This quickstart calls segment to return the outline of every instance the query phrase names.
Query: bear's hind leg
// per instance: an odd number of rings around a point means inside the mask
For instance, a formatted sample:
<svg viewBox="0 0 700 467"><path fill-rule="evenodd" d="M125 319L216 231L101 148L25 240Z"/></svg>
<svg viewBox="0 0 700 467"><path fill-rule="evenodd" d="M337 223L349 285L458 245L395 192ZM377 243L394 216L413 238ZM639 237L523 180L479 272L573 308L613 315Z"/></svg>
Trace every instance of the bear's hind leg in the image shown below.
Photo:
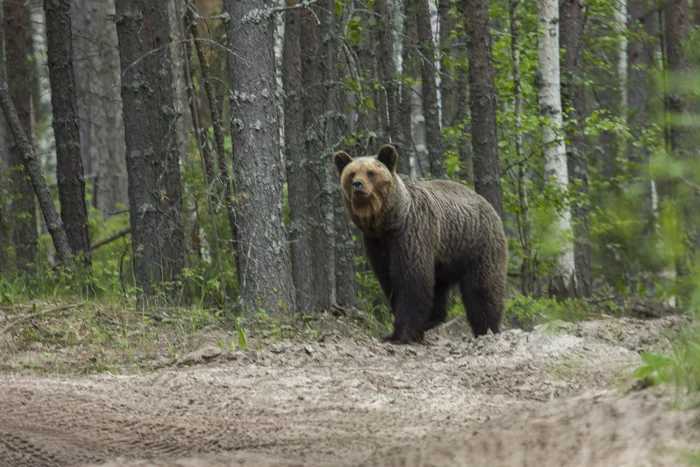
<svg viewBox="0 0 700 467"><path fill-rule="evenodd" d="M447 302L451 286L449 283L437 282L434 288L433 303L432 310L430 316L424 325L423 330L425 332L443 323L447 315Z"/></svg>
<svg viewBox="0 0 700 467"><path fill-rule="evenodd" d="M487 288L475 287L470 282L469 278L462 278L460 282L460 289L468 320L475 336L485 335L489 329L494 333L499 333L504 306L503 299L503 294L499 291Z"/></svg>

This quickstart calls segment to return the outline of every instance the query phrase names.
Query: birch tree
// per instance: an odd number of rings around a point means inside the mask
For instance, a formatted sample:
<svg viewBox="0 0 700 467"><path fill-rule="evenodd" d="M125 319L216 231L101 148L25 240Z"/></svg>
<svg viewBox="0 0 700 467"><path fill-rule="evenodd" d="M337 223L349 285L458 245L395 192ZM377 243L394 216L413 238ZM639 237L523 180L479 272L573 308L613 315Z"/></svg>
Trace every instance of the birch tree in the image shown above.
<svg viewBox="0 0 700 467"><path fill-rule="evenodd" d="M537 78L539 111L545 121L542 127L542 142L544 154L544 162L545 178L552 188L560 193L562 197L566 197L567 193L568 178L565 141L563 137L563 125L560 84L559 39L559 8L557 0L538 0L538 69ZM561 298L572 296L575 289L575 269L573 243L570 238L571 222L571 214L568 207L562 207L551 226L553 236L561 243L561 248L550 276L550 293Z"/></svg>

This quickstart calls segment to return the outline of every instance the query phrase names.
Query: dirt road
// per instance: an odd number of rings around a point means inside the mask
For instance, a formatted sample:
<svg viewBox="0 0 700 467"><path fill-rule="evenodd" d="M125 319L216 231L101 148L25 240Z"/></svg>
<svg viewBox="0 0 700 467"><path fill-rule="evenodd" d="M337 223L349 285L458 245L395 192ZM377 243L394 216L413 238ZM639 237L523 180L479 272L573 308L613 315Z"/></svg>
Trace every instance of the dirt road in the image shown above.
<svg viewBox="0 0 700 467"><path fill-rule="evenodd" d="M540 466L569 465L681 465L676 449L700 446L699 411L671 411L669 397L648 389L624 394L630 371L641 363L637 351L665 341L665 334L688 324L683 318L669 317L652 321L610 319L565 325L557 330L539 328L530 333L514 330L478 339L449 337L443 332L432 333L426 346L394 347L369 339L328 336L321 342L282 342L259 351L229 352L211 346L185 360L201 362L192 366L175 365L142 375L67 376L8 373L0 374L0 466L67 466L80 465L145 466L400 465Z"/></svg>

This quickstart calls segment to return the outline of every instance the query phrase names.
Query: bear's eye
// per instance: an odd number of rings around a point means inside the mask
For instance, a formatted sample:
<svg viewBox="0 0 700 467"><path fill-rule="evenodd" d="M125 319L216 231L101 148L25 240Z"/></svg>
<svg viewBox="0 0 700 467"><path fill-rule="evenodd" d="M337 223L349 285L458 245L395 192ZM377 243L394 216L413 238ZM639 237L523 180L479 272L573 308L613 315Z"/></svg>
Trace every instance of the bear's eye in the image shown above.
<svg viewBox="0 0 700 467"><path fill-rule="evenodd" d="M375 172L371 171L369 171L368 170L367 175L370 179L374 178L375 174Z"/></svg>
<svg viewBox="0 0 700 467"><path fill-rule="evenodd" d="M356 173L357 172L351 172L350 174L350 178L353 179L355 177Z"/></svg>

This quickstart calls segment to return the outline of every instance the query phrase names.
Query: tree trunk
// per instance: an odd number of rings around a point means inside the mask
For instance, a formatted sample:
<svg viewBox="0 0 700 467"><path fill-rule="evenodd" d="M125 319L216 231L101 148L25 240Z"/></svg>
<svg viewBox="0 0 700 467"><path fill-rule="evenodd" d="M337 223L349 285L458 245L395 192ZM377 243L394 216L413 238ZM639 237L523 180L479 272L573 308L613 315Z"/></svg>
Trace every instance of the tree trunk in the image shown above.
<svg viewBox="0 0 700 467"><path fill-rule="evenodd" d="M457 95L458 93L458 86L454 71L457 69L449 65L450 59L458 56L457 50L452 50L452 43L451 34L456 25L456 19L450 12L451 4L451 0L438 0L437 6L439 21L440 83L441 115L442 127L449 127L458 123L457 117L459 104Z"/></svg>
<svg viewBox="0 0 700 467"><path fill-rule="evenodd" d="M538 71L537 76L539 109L541 116L546 119L542 129L542 141L544 152L546 180L565 198L567 194L568 178L565 141L559 136L563 130L560 88L559 41L559 19L558 2L554 0L538 0L538 28L544 32L539 34L538 47ZM568 208L562 208L552 226L554 237L561 245L560 252L550 277L550 293L560 298L566 298L574 295L575 285L575 267L573 246L568 236L571 226L571 214Z"/></svg>
<svg viewBox="0 0 700 467"><path fill-rule="evenodd" d="M184 241L181 186L178 149L174 123L177 117L173 104L172 76L169 50L170 38L168 11L145 0L116 0L116 16L122 74L121 89L127 153L127 168L129 176L129 190L132 249L137 284L145 295L152 295L161 283L175 280L182 270L184 259Z"/></svg>
<svg viewBox="0 0 700 467"><path fill-rule="evenodd" d="M62 219L71 250L77 256L82 255L85 262L89 264L91 260L88 230L88 217L85 199L85 182L80 151L80 131L76 90L73 71L70 9L72 3L68 0L44 0L51 93L53 116L53 125L56 144L57 170L57 180Z"/></svg>
<svg viewBox="0 0 700 467"><path fill-rule="evenodd" d="M308 221L312 212L308 199L312 173L307 167L307 159L304 140L304 115L302 104L304 85L302 75L301 40L301 10L299 0L287 0L287 6L293 9L285 13L285 40L283 56L285 105L284 109L285 119L285 146L290 226L290 242L292 269L296 295L296 302L300 312L306 312L313 307L315 292L313 285L313 264L314 248L311 235L311 225Z"/></svg>
<svg viewBox="0 0 700 467"><path fill-rule="evenodd" d="M469 136L471 132L469 117L470 106L468 74L468 70L460 67L457 73L457 98L458 102L456 120L464 126L459 142L458 152L461 165L461 169L460 178L470 184L473 183L473 165L471 149L471 144Z"/></svg>
<svg viewBox="0 0 700 467"><path fill-rule="evenodd" d="M8 217L8 204L5 196L5 188L7 185L6 172L9 155L11 147L10 142L12 138L10 130L4 115L4 113L0 112L0 275L5 275L8 279L16 274L13 266L14 262L11 253L12 238L11 233L11 226ZM4 32L0 28L0 77L4 77L5 73ZM0 9L0 24L3 24L2 15L2 9Z"/></svg>
<svg viewBox="0 0 700 467"><path fill-rule="evenodd" d="M379 17L378 31L379 39L379 54L378 61L382 69L386 94L388 118L388 127L387 131L391 142L400 154L398 171L401 175L408 176L410 172L410 161L407 156L404 129L399 108L400 100L399 86L396 77L397 64L394 59L394 37L392 33L393 23L392 18L387 0L378 0L376 4Z"/></svg>
<svg viewBox="0 0 700 467"><path fill-rule="evenodd" d="M12 101L8 86L4 79L0 78L0 104L14 138L15 143L23 160L23 164L30 178L33 189L37 197L60 262L65 263L70 258L71 252L67 237L60 217L54 205L40 164L28 139L17 111Z"/></svg>
<svg viewBox="0 0 700 467"><path fill-rule="evenodd" d="M429 0L414 0L416 7L416 15L418 46L421 57L421 68L423 111L425 117L426 133L426 142L429 158L431 179L443 179L447 178L444 161L439 114L436 79L435 50L431 26L431 20L429 4Z"/></svg>
<svg viewBox="0 0 700 467"><path fill-rule="evenodd" d="M11 98L15 106L24 131L28 138L31 138L31 88L27 84L29 69L27 61L28 52L28 28L29 16L23 0L5 0L3 4L5 36L5 70ZM9 154L7 167L13 171L11 175L12 187L18 196L12 203L9 214L12 226L12 241L15 251L15 260L19 273L28 272L28 263L33 263L36 255L38 237L35 199L31 184L27 177L27 171L18 142L14 139Z"/></svg>
<svg viewBox="0 0 700 467"><path fill-rule="evenodd" d="M515 143L516 155L518 162L518 192L520 212L519 217L520 234L523 251L523 260L521 268L521 293L526 296L531 295L534 291L534 274L532 262L532 246L530 229L529 208L527 196L525 171L526 167L523 151L523 140L521 116L523 112L518 29L517 22L517 10L518 0L511 0L509 12L511 39L511 51L513 63L515 133Z"/></svg>
<svg viewBox="0 0 700 467"><path fill-rule="evenodd" d="M74 0L71 16L73 35L73 64L79 109L81 150L84 172L92 176L92 203L105 218L121 204L128 204L128 184L126 168L126 154L121 96L119 90L119 52L117 46L118 39L114 19L114 0Z"/></svg>
<svg viewBox="0 0 700 467"><path fill-rule="evenodd" d="M680 83L686 79L690 79L688 72L690 68L690 62L683 50L684 44L690 37L689 9L688 0L669 0L663 4L663 10L665 21L665 36L667 67L673 76L672 82ZM674 153L684 152L689 150L687 139L690 132L682 125L671 124L670 132L671 148ZM687 111L686 96L680 91L671 89L667 95L668 112L677 117L682 117Z"/></svg>
<svg viewBox="0 0 700 467"><path fill-rule="evenodd" d="M578 192L577 194L585 199L588 195L587 151L583 125L585 118L584 70L583 53L583 30L584 26L583 5L577 0L564 0L560 5L561 26L560 47L564 49L564 60L561 67L561 80L562 102L567 112L567 119L569 123L566 128L566 135L569 143L566 147L568 178L573 182L572 189ZM591 261L592 255L589 230L589 213L587 204L574 203L572 207L575 269L576 273L576 291L578 295L585 297L590 295L592 291Z"/></svg>
<svg viewBox="0 0 700 467"><path fill-rule="evenodd" d="M627 0L620 0L615 9L616 28L619 38L617 60L617 72L619 84L618 114L623 125L627 126L628 104L628 43L626 35L627 31ZM620 160L626 159L628 154L627 143L624 136L617 138L616 145L617 155Z"/></svg>
<svg viewBox="0 0 700 467"><path fill-rule="evenodd" d="M497 97L494 82L494 69L492 61L491 40L489 29L488 0L467 0L465 11L465 27L468 39L470 99L473 151L475 155L473 162L474 170L475 190L487 200L494 208L503 218L502 197L500 179L496 114Z"/></svg>
<svg viewBox="0 0 700 467"><path fill-rule="evenodd" d="M295 309L294 289L289 258L289 247L284 221L282 170L280 156L278 118L276 104L276 79L274 67L274 39L272 19L263 12L274 5L264 0L225 0L223 9L231 18L227 24L227 38L229 50L229 73L231 84L231 129L233 144L233 174L237 200L237 219L241 253L239 281L243 306L248 309L264 308L270 312Z"/></svg>
<svg viewBox="0 0 700 467"><path fill-rule="evenodd" d="M325 112L332 114L326 117L327 131L325 157L320 158L320 163L327 165L323 168L330 176L331 184L335 185L333 198L335 209L333 214L335 234L334 248L335 252L335 304L344 307L352 307L356 305L356 297L354 257L354 244L352 236L352 225L343 201L338 185L334 181L332 164L328 164L336 150L340 149L345 137L345 120L343 112L338 60L340 49L338 42L339 33L335 11L335 0L327 0L325 19L322 23L321 37L324 38L325 72L324 82L326 86L326 105ZM387 62L393 65L390 67L384 66L387 89L387 94L392 96L391 101L387 98L390 135L400 146L404 140L397 122L398 115L392 116L391 112L398 112L393 50L390 55L386 56ZM386 0L380 0L381 4Z"/></svg>
<svg viewBox="0 0 700 467"><path fill-rule="evenodd" d="M306 221L310 223L309 233L313 249L312 282L314 291L310 311L327 310L337 303L336 288L335 253L337 232L335 226L335 214L339 192L337 180L332 171L331 156L334 143L330 138L332 120L324 117L328 101L326 81L330 74L327 61L327 51L322 41L322 34L326 29L317 23L319 17L322 24L330 21L324 11L325 7L311 6L302 10L301 33L302 80L304 86L303 107L305 134L306 170L312 170L306 195L309 205L309 216Z"/></svg>
<svg viewBox="0 0 700 467"><path fill-rule="evenodd" d="M402 74L405 78L400 90L400 119L399 123L403 129L406 143L403 158L410 162L410 170L411 178L415 178L420 171L417 170L418 165L417 153L413 136L412 113L413 90L411 85L407 80L408 78L413 79L417 74L416 67L415 8L413 0L404 0L404 9L403 34L404 42L402 48Z"/></svg>

